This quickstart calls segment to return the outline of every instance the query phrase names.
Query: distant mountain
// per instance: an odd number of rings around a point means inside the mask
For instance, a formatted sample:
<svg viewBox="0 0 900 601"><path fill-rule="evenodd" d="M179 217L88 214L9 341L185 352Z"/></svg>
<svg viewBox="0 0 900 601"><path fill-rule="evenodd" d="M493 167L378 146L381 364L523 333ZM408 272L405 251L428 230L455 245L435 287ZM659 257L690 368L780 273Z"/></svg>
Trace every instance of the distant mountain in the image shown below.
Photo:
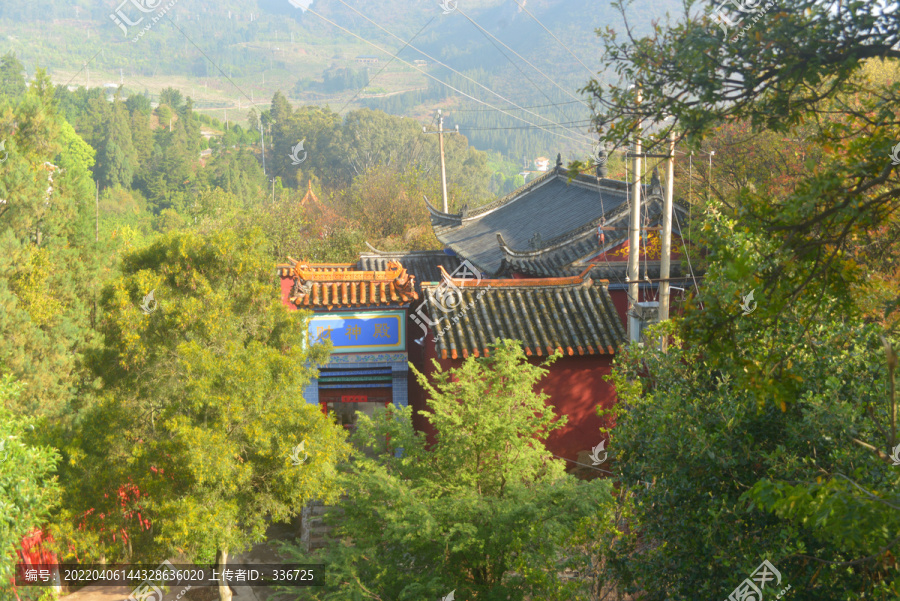
<svg viewBox="0 0 900 601"><path fill-rule="evenodd" d="M128 92L143 92L155 98L164 87L174 86L193 98L198 109L232 114L231 119L242 118L250 104L266 103L280 89L296 104L328 104L335 110L367 106L428 121L437 107L445 108L449 126L459 124L473 144L511 156L587 152L589 145L584 139L589 113L578 91L598 69L601 49L595 31L608 25L621 29L621 16L607 3L590 0L522 0L528 13L514 0L457 0L457 10L444 14L440 1L402 0L197 0L30 0L26 2L0 1L0 52L14 51L32 75L36 67L47 68L56 83L93 86L122 83ZM629 8L629 21L641 31L648 31L651 21L680 10L680 0L636 0ZM557 133L553 134L467 98L443 84L449 84L471 96ZM426 60L428 77L390 56L398 51L402 61ZM502 99L436 63L442 62L507 99ZM355 60L358 55L376 55L378 63L363 66ZM535 106L542 119L512 106ZM359 93L356 83L368 79L369 85Z"/></svg>

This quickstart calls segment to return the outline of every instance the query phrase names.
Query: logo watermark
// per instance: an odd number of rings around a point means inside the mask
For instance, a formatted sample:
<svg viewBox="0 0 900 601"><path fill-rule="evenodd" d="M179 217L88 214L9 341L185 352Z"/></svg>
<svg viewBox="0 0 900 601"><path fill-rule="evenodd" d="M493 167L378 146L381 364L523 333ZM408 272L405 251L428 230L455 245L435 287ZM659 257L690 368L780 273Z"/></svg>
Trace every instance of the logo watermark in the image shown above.
<svg viewBox="0 0 900 601"><path fill-rule="evenodd" d="M138 35L135 35L131 42L136 42L177 3L178 0L171 0L166 6L161 7L163 0L123 0L113 13L109 14L111 19L123 32L125 36L129 36L129 28L138 25L143 22L146 15L156 12L152 19L143 28ZM124 8L128 3L138 10L138 16L137 20L133 20L124 12ZM129 11L132 15L136 13Z"/></svg>
<svg viewBox="0 0 900 601"><path fill-rule="evenodd" d="M305 138L292 148L292 152L289 156L291 159L293 165L299 165L307 159L308 153L305 151L303 146L305 141ZM303 151L303 158L299 158L299 152Z"/></svg>
<svg viewBox="0 0 900 601"><path fill-rule="evenodd" d="M782 579L780 572L767 560L764 560L762 564L730 594L726 601L762 601L762 590L772 581L778 579L772 585L773 588L780 586ZM792 587L789 585L774 597L780 600Z"/></svg>
<svg viewBox="0 0 900 601"><path fill-rule="evenodd" d="M147 315L149 315L157 310L158 304L154 297L155 289L148 294L144 297L142 305L140 307L143 312Z"/></svg>
<svg viewBox="0 0 900 601"><path fill-rule="evenodd" d="M754 300L754 293L755 289L752 289L747 295L742 297L741 307L744 316L751 314L757 308L757 304ZM752 307L749 305L752 301Z"/></svg>
<svg viewBox="0 0 900 601"><path fill-rule="evenodd" d="M602 442L593 448L590 457L592 460L594 466L599 465L605 462L607 458L608 454L605 450L605 441L600 441ZM602 460L599 457L599 452L604 451Z"/></svg>
<svg viewBox="0 0 900 601"><path fill-rule="evenodd" d="M442 0L440 7L443 11L443 14L449 14L453 12L457 9L457 0Z"/></svg>
<svg viewBox="0 0 900 601"><path fill-rule="evenodd" d="M734 36L731 41L733 41L743 36L749 28L759 20L763 14L775 5L775 1L771 0L763 6L762 4L763 0L729 0L721 3L712 13L713 19L722 29L727 35L730 29L741 24L743 20L742 16L733 19L734 14L725 9L726 5L730 3L739 13L752 14L757 13L752 22L743 27L739 35Z"/></svg>
<svg viewBox="0 0 900 601"><path fill-rule="evenodd" d="M469 309L473 307L490 288L490 285L480 291L476 298L467 305L463 305L464 300L462 290L454 283L453 279L469 281L473 281L477 284L484 278L471 262L464 260L453 273L448 275L435 290L432 304L445 315L434 321L427 315L426 308L429 303L427 299L418 306L415 312L410 314L411 319L423 329L423 336L414 342L422 346L428 333L428 326L435 326L450 317L446 314L462 309L441 331L446 331L462 317ZM436 334L432 341L437 342Z"/></svg>
<svg viewBox="0 0 900 601"><path fill-rule="evenodd" d="M892 160L892 165L900 165L900 142L892 150L890 156ZM2 150L2 145L0 145L0 150Z"/></svg>
<svg viewBox="0 0 900 601"><path fill-rule="evenodd" d="M892 455L890 457L894 466L900 466L900 443L893 449Z"/></svg>
<svg viewBox="0 0 900 601"><path fill-rule="evenodd" d="M308 458L308 455L305 451L305 446L306 442L305 440L292 449L292 451L289 457L292 461L292 465L298 466L305 462ZM304 456L302 460L299 456L302 452Z"/></svg>
<svg viewBox="0 0 900 601"><path fill-rule="evenodd" d="M164 593L154 581L149 580L145 580L133 590L126 601L163 601ZM174 565L166 559L155 571L154 575L159 574L159 581L167 580L174 576L177 572ZM176 596L176 600L180 600L185 593L193 587L189 585Z"/></svg>

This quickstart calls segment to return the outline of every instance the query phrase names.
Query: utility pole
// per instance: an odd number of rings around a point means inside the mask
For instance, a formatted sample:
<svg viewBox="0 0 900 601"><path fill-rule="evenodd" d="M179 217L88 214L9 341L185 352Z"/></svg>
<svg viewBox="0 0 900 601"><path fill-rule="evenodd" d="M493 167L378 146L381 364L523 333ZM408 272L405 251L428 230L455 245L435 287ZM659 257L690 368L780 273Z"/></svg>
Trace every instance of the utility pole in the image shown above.
<svg viewBox="0 0 900 601"><path fill-rule="evenodd" d="M629 340L636 340L637 334L634 329L639 327L634 317L639 299L639 253L641 186L641 156L642 152L641 137L641 123L638 122L634 137L633 178L632 198L629 233L629 251L627 271L627 279L629 286L628 309L628 331ZM637 88L637 105L639 106L642 100L641 88Z"/></svg>
<svg viewBox="0 0 900 601"><path fill-rule="evenodd" d="M438 118L439 128L437 132L428 132L427 128L423 127L423 133L437 133L439 137L439 141L441 168L442 187L443 197L443 213L449 213L447 186L445 160L444 152L443 135L445 133L459 133L459 127L457 124L455 132L445 132L443 129L443 122L442 111L438 108Z"/></svg>
<svg viewBox="0 0 900 601"><path fill-rule="evenodd" d="M669 319L670 286L669 282L672 234L672 222L674 182L675 134L672 130L669 135L669 157L667 161L666 182L666 187L663 212L663 228L661 246L660 285L659 320L663 321ZM665 353L667 340L664 336L661 340L661 348Z"/></svg>
<svg viewBox="0 0 900 601"><path fill-rule="evenodd" d="M96 211L96 229L95 242L99 243L99 180L96 184L96 205L95 203Z"/></svg>
<svg viewBox="0 0 900 601"><path fill-rule="evenodd" d="M449 209L448 204L448 199L445 160L443 138L443 119L441 110L438 110L439 132L438 136L439 138L440 158L441 164L442 189L443 199L443 212L447 213Z"/></svg>
<svg viewBox="0 0 900 601"><path fill-rule="evenodd" d="M258 118L259 120L259 125L261 137L262 162L263 172L264 170L264 176L266 175L265 156L264 135L262 121L260 114Z"/></svg>

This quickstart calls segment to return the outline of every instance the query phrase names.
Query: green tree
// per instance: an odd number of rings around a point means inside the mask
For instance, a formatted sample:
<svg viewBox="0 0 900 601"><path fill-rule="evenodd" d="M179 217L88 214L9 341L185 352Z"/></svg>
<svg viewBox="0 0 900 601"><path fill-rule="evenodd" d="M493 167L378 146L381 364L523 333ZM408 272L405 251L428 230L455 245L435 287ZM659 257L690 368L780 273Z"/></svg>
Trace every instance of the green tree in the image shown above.
<svg viewBox="0 0 900 601"><path fill-rule="evenodd" d="M165 105L177 112L182 107L184 100L183 96L180 91L171 87L167 87L160 92L159 105Z"/></svg>
<svg viewBox="0 0 900 601"><path fill-rule="evenodd" d="M264 254L265 242L258 230L243 234L227 231L204 236L189 232L171 234L125 257L121 277L107 287L102 298L104 349L91 357L91 366L103 381L104 397L88 409L65 450L70 460L66 505L72 516L80 515L128 482L147 495L143 502L153 526L153 542L133 551L152 561L180 549L192 561L226 563L229 556L264 538L266 520L286 521L313 497L332 500L337 496L335 465L348 457L349 449L343 431L303 398L303 389L320 365L328 360L328 348L306 344L305 313L291 313L281 304L273 280L273 267ZM113 560L128 556L129 550L122 541L106 540L93 553ZM292 465L290 452L304 440L310 458L300 466ZM227 589L219 589L223 601L231 598ZM144 297L153 290L153 303Z"/></svg>
<svg viewBox="0 0 900 601"><path fill-rule="evenodd" d="M10 51L5 54L0 60L0 97L17 98L24 94L26 89L25 70L24 66L17 58L14 53Z"/></svg>
<svg viewBox="0 0 900 601"><path fill-rule="evenodd" d="M639 509L638 529L650 532L657 548L622 561L619 575L654 599L675 595L724 596L767 555L794 585L792 596L805 599L893 598L900 594L896 556L896 471L890 471L888 454L899 442L891 426L895 409L879 359L878 332L863 326L872 319L872 305L860 301L874 292L867 267L891 265L865 256L896 233L896 213L900 203L900 180L891 154L900 136L895 113L900 87L896 74L897 15L860 1L835 4L819 0L802 0L789 6L769 2L750 14L730 14L741 26L714 20L713 5L676 23L658 24L649 35L602 33L605 61L627 84L611 85L592 80L586 87L600 109L595 119L606 141L622 145L643 122L667 123L656 135L646 136L646 152L659 151L670 128L691 145L715 137L757 136L776 152L752 154L737 143L708 182L725 182L705 205L697 240L706 246L709 265L701 297L688 305L683 322L675 326L682 349L663 356L647 348L640 371L635 364L623 371L631 377L646 373L644 396L632 390L625 397L632 408L619 429L623 475ZM752 316L741 315L740 299L753 289L759 306ZM643 481L657 480L647 493L639 490L638 473ZM897 307L895 294L885 309L885 316ZM628 382L619 378L619 396Z"/></svg>
<svg viewBox="0 0 900 601"><path fill-rule="evenodd" d="M12 374L26 387L18 397L16 410L39 415L64 414L78 386L80 353L91 340L90 321L90 303L97 288L100 261L94 241L93 188L89 171L94 153L56 113L54 91L45 73L39 70L35 79L14 110L6 100L0 107L0 129L16 132L6 140L7 157L0 175L0 279L0 357L8 373ZM65 269L54 269L50 265L66 265Z"/></svg>
<svg viewBox="0 0 900 601"><path fill-rule="evenodd" d="M534 391L555 355L539 366L530 364L516 341L499 341L486 357L468 359L461 367L443 372L438 366L432 380L417 372L416 376L429 394L427 418L437 431L437 443L428 450L423 434L412 429L410 407L379 412L373 421L362 415L354 441L367 455L356 457L343 476L348 497L339 504L344 511L337 525L337 539L318 558L329 565L326 586L311 593L313 598L333 601L369 598L407 600L443 597L455 589L457 597L490 600L536 598L550 600L585 599L581 583L563 583L557 573L573 563L574 556L564 552L581 522L604 513L611 486L605 481L581 482L565 473L563 462L553 459L542 443L548 433L566 422L545 404L548 394ZM310 558L294 549L296 556Z"/></svg>
<svg viewBox="0 0 900 601"><path fill-rule="evenodd" d="M883 552L895 545L900 519L897 512L899 473L851 440L881 441L888 412L887 371L879 358L881 344L874 326L854 327L835 322L809 327L807 345L792 353L789 378L796 392L792 404L759 406L753 391L730 376L730 369L676 338L665 355L656 346L633 347L617 361L614 378L620 405L611 448L622 483L620 502L631 515L632 533L614 532L604 542L609 570L627 592L653 601L681 597L724 598L766 558L781 571L785 584L792 584L791 597L804 600L826 599L894 598L900 582L896 561ZM794 321L782 324L781 335L788 339L805 327ZM755 338L754 324L748 323L736 333L739 341ZM681 330L682 324L669 323L668 331ZM753 349L744 348L743 354L750 358Z"/></svg>
<svg viewBox="0 0 900 601"><path fill-rule="evenodd" d="M126 99L126 106L129 112L133 114L138 111L148 117L151 115L152 111L151 102L147 96L139 94L133 94Z"/></svg>
<svg viewBox="0 0 900 601"><path fill-rule="evenodd" d="M58 501L60 490L54 471L59 455L55 450L49 447L31 444L35 437L35 420L26 416L17 415L10 410L10 400L21 392L22 386L8 374L0 377L0 594L7 599L14 597L9 583L16 563L15 551L21 548L22 539L36 528L43 526L51 510Z"/></svg>

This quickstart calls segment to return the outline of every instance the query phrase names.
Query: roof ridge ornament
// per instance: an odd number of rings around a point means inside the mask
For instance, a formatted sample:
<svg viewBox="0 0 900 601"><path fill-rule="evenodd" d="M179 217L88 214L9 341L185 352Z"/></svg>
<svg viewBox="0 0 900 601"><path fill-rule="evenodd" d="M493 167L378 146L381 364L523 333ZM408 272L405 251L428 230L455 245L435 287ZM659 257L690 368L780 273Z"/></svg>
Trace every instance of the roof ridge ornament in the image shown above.
<svg viewBox="0 0 900 601"><path fill-rule="evenodd" d="M662 195L662 191L659 172L658 168L654 167L651 182L651 195Z"/></svg>

